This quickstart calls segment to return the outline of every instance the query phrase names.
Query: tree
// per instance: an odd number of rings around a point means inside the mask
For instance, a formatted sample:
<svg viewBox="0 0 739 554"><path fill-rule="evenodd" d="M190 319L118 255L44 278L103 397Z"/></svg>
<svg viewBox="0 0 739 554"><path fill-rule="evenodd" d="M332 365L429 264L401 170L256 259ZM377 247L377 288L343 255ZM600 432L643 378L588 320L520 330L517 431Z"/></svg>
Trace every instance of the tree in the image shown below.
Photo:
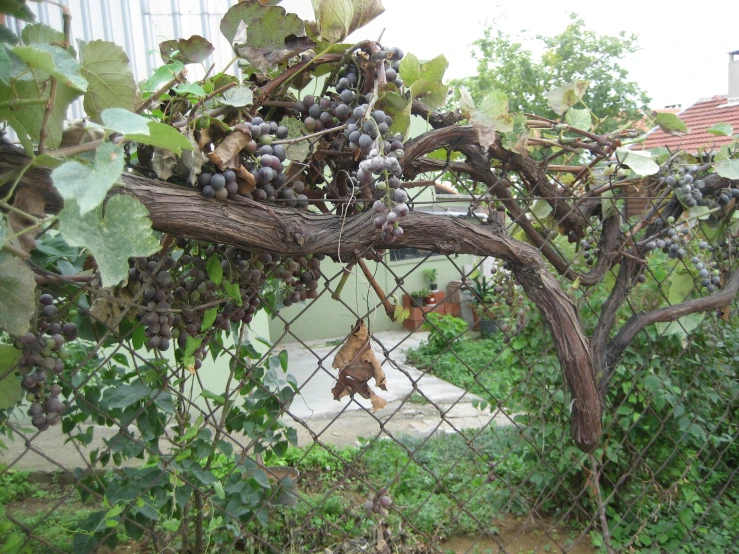
<svg viewBox="0 0 739 554"><path fill-rule="evenodd" d="M639 50L637 36L621 32L616 36L600 35L587 28L585 21L575 14L570 14L570 22L564 31L552 36L537 35L533 37L524 32L518 37L513 37L495 23L486 28L482 38L474 42L473 55L478 62L478 75L458 80L458 84L468 87L474 99L479 100L491 89L500 90L508 96L511 110L550 116L555 115L547 103L546 94L556 87L582 80L590 83L582 100L599 119L608 118L598 129L603 132L615 129L620 123L642 119L641 111L647 106L649 99L637 83L628 80L628 73L621 63L623 57ZM544 53L538 58L526 45L534 37L544 49Z"/></svg>
<svg viewBox="0 0 739 554"><path fill-rule="evenodd" d="M390 318L402 319L403 311L374 279L370 266L390 248L413 247L446 254L469 253L499 258L506 290L526 294L548 328L570 393L571 437L579 449L590 454L600 445L604 396L624 350L649 325L678 321L670 332L701 324L692 316L727 306L739 292L739 271L734 265L739 165L736 143L723 148L711 163L700 163L691 153L633 152L622 147L626 132L594 134L584 85L558 82L546 101L565 121L511 111L509 98L499 90L462 97L460 110L438 111L447 101L444 56L422 63L414 56L369 40L351 46L340 41L383 10L380 1L354 0L338 18L335 3L314 1L316 22L306 22L278 7L247 0L230 8L220 30L249 65L245 81L220 73L189 84L185 65L203 61L213 47L201 37L161 43L164 65L137 88L121 47L100 40L71 49L68 33L37 24L26 27L21 37L4 38L0 83L0 116L18 136L23 149L3 144L0 160L0 238L0 327L4 332L0 358L0 386L5 432L24 434L8 423L13 410L27 409L39 433L60 422L72 441L89 445L92 422L117 426L118 432L77 481L104 504L75 540L76 550L88 552L102 542L114 547L119 524L133 537L146 533L179 541L179 550L204 551L207 544L238 540L250 522L265 522L285 483L267 463L296 441L295 432L280 422L298 388L286 375L286 355L264 356L243 337L257 310L276 314L282 307L316 298L325 256L346 264L345 276L358 264ZM417 176L443 173L484 188L472 201L488 210L488 224L479 225L413 210L413 190L434 182ZM385 402L367 383L386 386L376 360L337 357L336 398L359 393L379 409ZM586 55L577 56L580 40L577 20L543 62L557 79L580 77ZM202 408L189 395L207 356L227 360L229 374L222 391L201 390ZM642 187L654 192L650 210L629 221L622 213L625 187ZM81 97L94 129L62 125L69 103ZM150 463L140 471L96 477L95 464L117 466L137 456ZM618 42L584 33L585 52L616 55ZM592 308L598 318L587 330L576 307L597 293L603 299ZM367 327L359 321L347 345L350 352L363 352L369 342ZM410 117L423 117L433 129L406 142ZM328 75L318 97L293 88L320 75ZM512 106L521 111L544 92L536 87ZM630 301L649 275L658 291ZM500 52L529 59L516 45ZM8 13L27 18L19 0ZM169 441L170 451L160 451L160 440Z"/></svg>

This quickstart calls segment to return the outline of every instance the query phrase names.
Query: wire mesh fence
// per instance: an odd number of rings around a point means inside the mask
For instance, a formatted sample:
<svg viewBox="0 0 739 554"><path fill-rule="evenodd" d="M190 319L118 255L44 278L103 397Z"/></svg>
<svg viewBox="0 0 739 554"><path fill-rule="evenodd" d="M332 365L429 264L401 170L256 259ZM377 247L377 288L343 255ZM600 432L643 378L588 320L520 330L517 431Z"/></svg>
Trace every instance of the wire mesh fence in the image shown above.
<svg viewBox="0 0 739 554"><path fill-rule="evenodd" d="M214 281L232 282L239 263L261 255L229 247L181 240L167 243L155 257L132 260L127 296L101 289L94 273L82 281L39 272L41 309L31 338L21 340L22 355L3 371L4 379L16 378L16 369L42 364L23 385L29 397L2 421L5 551L32 552L599 552L731 552L739 539L736 353L739 349L735 303L724 309L645 328L634 339L603 383L603 440L591 455L578 450L568 434L572 405L547 325L503 262L482 257L409 252L353 262L305 257L293 271L309 273L289 297L275 286L285 269L276 255L262 261L259 287L243 287L240 295L212 300ZM649 280L629 289L620 320L672 301L670 290L684 264L655 256L648 266ZM596 327L619 271L615 267L600 288L569 288L586 331ZM63 245L51 231L40 238L39 269L50 259L83 263L84 253ZM557 239L550 243L586 268L597 242L572 245ZM467 214L483 227L506 221L493 210ZM201 304L178 304L177 298L195 291ZM388 297L397 299L396 324L386 312ZM423 271L432 290L412 290ZM162 343L171 340L181 347L174 356ZM69 328L83 314L94 323ZM346 334L330 333L339 321ZM473 182L466 192L479 202Z"/></svg>

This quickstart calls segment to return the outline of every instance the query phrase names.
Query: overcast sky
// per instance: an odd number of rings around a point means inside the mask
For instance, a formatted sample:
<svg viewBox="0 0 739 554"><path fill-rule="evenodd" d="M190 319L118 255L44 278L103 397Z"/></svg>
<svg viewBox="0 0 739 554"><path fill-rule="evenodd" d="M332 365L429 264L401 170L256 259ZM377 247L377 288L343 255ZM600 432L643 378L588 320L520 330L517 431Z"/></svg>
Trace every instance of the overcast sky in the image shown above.
<svg viewBox="0 0 739 554"><path fill-rule="evenodd" d="M540 34L557 34L566 28L569 13L576 12L584 19L588 27L602 34L615 34L622 30L639 35L641 51L623 60L631 79L639 83L652 99L651 107L657 108L679 103L685 108L700 98L727 93L728 79L728 51L739 50L739 1L719 0L705 4L699 2L651 0L622 0L614 2L594 1L565 3L537 0L383 0L386 12L348 39L376 38L384 27L383 45L397 46L425 60L444 53L450 63L447 76L454 78L475 74L476 64L470 54L470 44L481 36L486 22L499 15L505 15L506 28L512 35L524 29ZM280 5L306 19L314 19L309 0L284 0Z"/></svg>

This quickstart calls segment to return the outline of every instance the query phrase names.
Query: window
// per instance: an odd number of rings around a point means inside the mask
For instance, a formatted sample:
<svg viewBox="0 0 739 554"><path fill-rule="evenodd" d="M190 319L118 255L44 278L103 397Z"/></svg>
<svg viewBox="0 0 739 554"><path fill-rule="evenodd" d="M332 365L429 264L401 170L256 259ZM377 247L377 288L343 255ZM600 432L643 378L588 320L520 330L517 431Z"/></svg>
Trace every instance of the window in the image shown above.
<svg viewBox="0 0 739 554"><path fill-rule="evenodd" d="M437 253L415 248L399 248L401 249L389 250L389 258L391 262L394 262L424 258L430 254L432 256L437 256L442 255Z"/></svg>

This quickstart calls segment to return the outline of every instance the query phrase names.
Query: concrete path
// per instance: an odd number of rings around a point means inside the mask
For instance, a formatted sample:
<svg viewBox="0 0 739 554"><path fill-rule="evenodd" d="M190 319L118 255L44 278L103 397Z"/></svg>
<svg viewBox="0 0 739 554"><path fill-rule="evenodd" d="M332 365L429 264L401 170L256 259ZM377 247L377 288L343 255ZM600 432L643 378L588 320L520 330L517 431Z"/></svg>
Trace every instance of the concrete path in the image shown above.
<svg viewBox="0 0 739 554"><path fill-rule="evenodd" d="M392 437L402 434L424 436L434 433L451 433L466 429L477 429L492 423L498 425L511 424L508 416L499 412L494 414L477 410L470 403L476 397L457 387L405 364L408 349L420 345L428 334L396 331L376 333L372 346L386 373L387 391L378 390L371 381L372 388L389 403L373 415L370 402L361 398L334 400L331 392L337 373L331 366L335 354L342 345L330 340L314 341L305 345L287 344L289 372L296 378L302 395L296 398L284 420L297 429L299 445L306 446L316 439L324 443L339 445L356 445L359 438ZM13 463L16 469L55 471L85 467L91 451L97 448L105 450L103 439L115 436L117 428L96 427L92 444L78 451L56 425L39 435L31 444L38 452L26 448L22 439L16 436L12 442L3 438L10 451L0 451L0 466ZM412 394L415 386L426 398ZM168 445L162 440L161 449L166 453ZM140 460L131 460L131 464L139 464Z"/></svg>

